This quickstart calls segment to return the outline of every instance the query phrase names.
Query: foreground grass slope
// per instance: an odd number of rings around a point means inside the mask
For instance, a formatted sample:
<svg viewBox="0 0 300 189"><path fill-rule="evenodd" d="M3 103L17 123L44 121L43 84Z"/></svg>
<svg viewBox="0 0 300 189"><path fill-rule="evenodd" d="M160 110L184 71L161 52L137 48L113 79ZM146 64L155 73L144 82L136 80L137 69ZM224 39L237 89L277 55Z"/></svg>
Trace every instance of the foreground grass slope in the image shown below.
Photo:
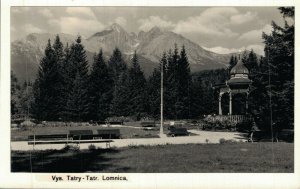
<svg viewBox="0 0 300 189"><path fill-rule="evenodd" d="M59 150L22 152L12 151L12 165L11 163L12 172L105 172L115 172L160 173L187 173L224 172L245 172L249 173L270 172L274 172L285 173L294 171L294 144L290 143L275 143L272 147L272 143L237 143L233 144L195 144L175 145L153 146L130 146L125 148L115 149L77 150L65 149ZM30 167L30 155L32 162L32 171Z"/></svg>

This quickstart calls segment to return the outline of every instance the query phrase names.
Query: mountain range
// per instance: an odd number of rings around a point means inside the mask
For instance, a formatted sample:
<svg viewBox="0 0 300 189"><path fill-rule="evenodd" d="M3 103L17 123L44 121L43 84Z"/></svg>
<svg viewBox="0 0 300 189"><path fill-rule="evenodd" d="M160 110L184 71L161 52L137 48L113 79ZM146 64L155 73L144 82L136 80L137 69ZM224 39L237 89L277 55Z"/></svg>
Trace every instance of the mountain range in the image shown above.
<svg viewBox="0 0 300 189"><path fill-rule="evenodd" d="M180 50L184 44L186 50L192 72L197 72L197 71L221 68L225 68L228 64L231 54L219 54L206 50L199 45L180 35L170 31L166 31L154 26L149 32L140 31L138 34L133 33L129 33L123 29L119 24L113 24L102 31L98 32L87 38L82 38L82 43L86 50L89 64L92 64L94 54L102 48L107 61L113 51L117 47L121 50L127 63L129 63L134 51L137 52L140 64L146 76L150 75L155 67L157 67L163 52L167 52L170 48L174 48L175 42ZM32 81L35 79L40 61L43 56L45 47L49 38L53 42L57 34L43 33L33 33L26 36L25 38L11 42L11 68L19 80L23 81L28 79ZM64 45L73 43L77 37L69 34L61 33L59 35L61 40Z"/></svg>

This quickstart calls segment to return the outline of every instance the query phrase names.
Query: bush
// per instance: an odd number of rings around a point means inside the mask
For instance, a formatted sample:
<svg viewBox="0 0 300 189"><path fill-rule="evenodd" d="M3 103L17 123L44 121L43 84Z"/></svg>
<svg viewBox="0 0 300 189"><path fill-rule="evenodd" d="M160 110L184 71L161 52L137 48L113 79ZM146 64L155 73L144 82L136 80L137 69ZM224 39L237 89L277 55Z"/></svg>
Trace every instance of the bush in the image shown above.
<svg viewBox="0 0 300 189"><path fill-rule="evenodd" d="M131 148L137 148L139 147L135 144L129 144L128 147Z"/></svg>
<svg viewBox="0 0 300 189"><path fill-rule="evenodd" d="M236 124L237 131L243 132L247 132L251 130L251 121L244 121Z"/></svg>
<svg viewBox="0 0 300 189"><path fill-rule="evenodd" d="M118 117L116 116L114 117L109 117L105 120L108 122L132 122L137 120L133 117L127 116L128 117L122 116L118 116Z"/></svg>
<svg viewBox="0 0 300 189"><path fill-rule="evenodd" d="M92 151L96 150L96 146L94 144L90 144L88 147L89 150Z"/></svg>
<svg viewBox="0 0 300 189"><path fill-rule="evenodd" d="M70 145L66 144L64 148L61 150L65 152L68 151L79 151L80 149L80 147L76 145Z"/></svg>
<svg viewBox="0 0 300 189"><path fill-rule="evenodd" d="M238 143L236 141L231 139L229 140L227 140L223 138L222 137L219 141L220 144L227 144Z"/></svg>

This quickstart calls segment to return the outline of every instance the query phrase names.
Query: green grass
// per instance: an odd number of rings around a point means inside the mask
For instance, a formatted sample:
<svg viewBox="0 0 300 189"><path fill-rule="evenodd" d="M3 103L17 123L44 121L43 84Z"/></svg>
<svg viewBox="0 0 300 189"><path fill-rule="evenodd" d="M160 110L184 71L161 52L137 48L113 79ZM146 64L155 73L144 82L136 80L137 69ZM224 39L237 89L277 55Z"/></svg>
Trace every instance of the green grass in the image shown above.
<svg viewBox="0 0 300 189"><path fill-rule="evenodd" d="M39 127L35 127L27 130L20 130L22 129L16 130L11 130L11 141L15 141L26 140L28 139L28 135L39 134L65 134L70 130L92 130L103 129L107 129L107 127L97 126L73 126L69 127L63 126L53 127L49 126L43 127ZM124 138L150 138L148 137L154 138L158 138L159 131L157 127L157 130L143 130L142 128L122 127L110 127L108 128L120 129L121 137Z"/></svg>
<svg viewBox="0 0 300 189"><path fill-rule="evenodd" d="M274 143L273 147L271 143L236 143L234 144L196 144L174 145L142 146L130 146L125 148L113 149L81 150L54 150L40 151L22 152L12 151L12 172L30 172L30 155L32 160L32 172L126 172L149 173L165 173L169 172L182 173L236 172L257 173L267 172L290 173L294 171L294 143Z"/></svg>

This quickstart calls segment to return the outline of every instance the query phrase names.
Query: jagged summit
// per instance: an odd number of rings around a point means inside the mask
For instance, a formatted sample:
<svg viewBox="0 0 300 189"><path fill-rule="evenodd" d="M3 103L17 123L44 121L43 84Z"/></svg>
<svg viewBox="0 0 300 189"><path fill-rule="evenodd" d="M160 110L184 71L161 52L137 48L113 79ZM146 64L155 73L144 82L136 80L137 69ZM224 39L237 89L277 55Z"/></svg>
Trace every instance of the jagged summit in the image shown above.
<svg viewBox="0 0 300 189"><path fill-rule="evenodd" d="M113 23L113 24L109 26L102 31L96 33L89 37L88 40L93 38L96 37L100 37L105 36L114 32L121 33L126 33L126 32L119 24L115 23Z"/></svg>
<svg viewBox="0 0 300 189"><path fill-rule="evenodd" d="M116 23L114 23L109 27L113 30L119 32L122 30L124 30L123 27Z"/></svg>
<svg viewBox="0 0 300 189"><path fill-rule="evenodd" d="M154 33L161 32L161 30L158 26L154 26L153 28L149 30L150 33Z"/></svg>
<svg viewBox="0 0 300 189"><path fill-rule="evenodd" d="M141 61L141 66L146 72L151 73L153 68L156 67L160 60L162 53L174 47L175 42L179 48L184 45L186 49L188 58L191 65L191 70L195 71L220 68L224 68L229 61L231 55L222 55L214 53L204 49L199 45L176 33L164 30L156 26L155 26L148 31L140 31L137 36L134 32L128 33L121 25L114 23L103 30L95 33L87 39L82 38L82 42L91 60L90 63L92 63L94 53L101 49L108 58L117 46L125 56L131 56L136 51ZM53 42L57 34L43 33L35 33L33 34L29 34L26 38L12 42L11 47L11 60L12 70L22 77L24 66L24 62L30 62L32 70L31 76L35 77L40 60L43 55L45 47L49 38ZM74 43L77 37L75 35L63 34L59 34L61 40L64 45Z"/></svg>

